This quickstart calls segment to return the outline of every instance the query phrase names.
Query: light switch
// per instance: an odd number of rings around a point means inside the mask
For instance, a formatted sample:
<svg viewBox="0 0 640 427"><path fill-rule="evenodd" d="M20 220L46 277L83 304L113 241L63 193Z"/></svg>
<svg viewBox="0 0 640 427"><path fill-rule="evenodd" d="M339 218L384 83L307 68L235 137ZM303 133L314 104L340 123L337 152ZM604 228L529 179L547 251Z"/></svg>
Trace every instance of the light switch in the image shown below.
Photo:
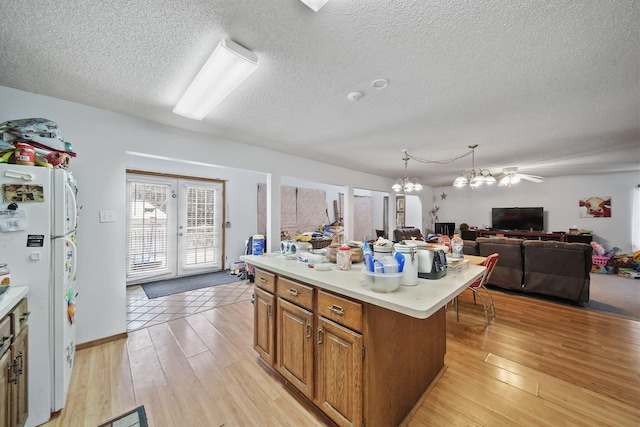
<svg viewBox="0 0 640 427"><path fill-rule="evenodd" d="M41 259L41 255L40 252L34 252L30 254L30 259L34 261L39 261Z"/></svg>
<svg viewBox="0 0 640 427"><path fill-rule="evenodd" d="M100 211L99 215L101 224L102 223L111 222L115 222L115 211Z"/></svg>

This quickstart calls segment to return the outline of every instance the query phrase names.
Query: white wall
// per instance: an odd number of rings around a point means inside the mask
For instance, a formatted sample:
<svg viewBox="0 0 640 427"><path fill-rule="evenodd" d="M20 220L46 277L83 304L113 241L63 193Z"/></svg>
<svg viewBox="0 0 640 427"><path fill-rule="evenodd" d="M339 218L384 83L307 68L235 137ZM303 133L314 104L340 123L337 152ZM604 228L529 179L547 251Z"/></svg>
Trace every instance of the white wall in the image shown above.
<svg viewBox="0 0 640 427"><path fill-rule="evenodd" d="M434 199L431 203L440 207L438 219L442 222L455 222L457 226L464 221L471 226L491 225L491 207L527 207L542 206L544 210L544 219L545 231L568 231L570 227L592 230L596 241L608 249L617 247L626 253L632 252L632 221L640 222L640 218L634 218L632 205L634 188L640 183L640 172L621 172L619 173L586 175L550 178L539 184L523 181L511 187L485 186L476 189L448 187L434 189ZM578 200L591 196L612 196L612 218L580 218ZM443 201L440 195L443 191L448 195Z"/></svg>
<svg viewBox="0 0 640 427"><path fill-rule="evenodd" d="M177 173L179 162L194 161L270 175L280 181L282 165L287 165L287 175L314 182L387 192L395 181L256 147L186 131L112 112L0 86L0 122L17 118L42 117L57 121L64 138L72 144L79 157L72 160L70 169L79 181L79 202L82 207L78 231L79 264L77 273L78 283L77 343L83 343L126 332L125 253L126 184L125 171L128 166L142 168L144 161L140 158L134 160L129 153L150 154L174 161ZM548 217L547 227L552 230L565 230L574 224L581 228L593 228L597 240L606 246L615 245L628 252L631 246L631 189L640 182L638 173L617 174L548 179L542 184L522 183L520 187L505 188L460 189L446 188L447 200L440 200L441 189L424 188L421 195L423 231L430 223L429 211L435 203L441 207L440 220L480 225L490 220L490 209L494 206L544 206ZM225 171L229 184L228 200L232 225L227 241L226 253L230 257L239 250L234 245L255 231L256 196L246 194L255 191L255 174L244 183L229 171ZM609 219L578 219L577 198L592 195L613 196L613 217ZM102 210L116 211L116 222L100 224L98 214ZM224 178L222 170L211 171L211 176Z"/></svg>
<svg viewBox="0 0 640 427"><path fill-rule="evenodd" d="M112 112L0 86L0 122L17 118L43 117L57 122L64 139L71 142L78 156L72 160L70 168L79 182L79 202L82 207L77 237L79 254L77 277L78 287L77 340L79 344L126 332L125 242L126 168L134 165L127 156L127 152L150 154L177 161L205 161L215 165L254 171L279 176L283 164L288 165L287 174L311 181L324 182L330 177L331 184L386 191L393 184L393 180L354 171L256 147L186 131ZM256 211L255 196L247 196L245 189L228 195L232 219L232 230L239 236L252 235L256 226L255 219L243 224L233 218L239 218L241 210ZM103 210L116 211L116 222L100 224L98 214ZM226 253L230 255L238 250L227 246ZM255 186L250 190L255 194Z"/></svg>

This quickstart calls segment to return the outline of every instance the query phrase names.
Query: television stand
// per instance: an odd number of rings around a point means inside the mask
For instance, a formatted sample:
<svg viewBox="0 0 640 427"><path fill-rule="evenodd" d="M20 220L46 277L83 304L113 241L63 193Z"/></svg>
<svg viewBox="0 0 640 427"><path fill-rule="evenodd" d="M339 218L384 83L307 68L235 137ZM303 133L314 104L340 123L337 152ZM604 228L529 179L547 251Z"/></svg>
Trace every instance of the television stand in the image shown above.
<svg viewBox="0 0 640 427"><path fill-rule="evenodd" d="M552 240L564 242L565 240L565 233L553 233L537 232L515 231L508 231L486 230L475 230L478 237L490 236L503 237L520 238L530 240Z"/></svg>

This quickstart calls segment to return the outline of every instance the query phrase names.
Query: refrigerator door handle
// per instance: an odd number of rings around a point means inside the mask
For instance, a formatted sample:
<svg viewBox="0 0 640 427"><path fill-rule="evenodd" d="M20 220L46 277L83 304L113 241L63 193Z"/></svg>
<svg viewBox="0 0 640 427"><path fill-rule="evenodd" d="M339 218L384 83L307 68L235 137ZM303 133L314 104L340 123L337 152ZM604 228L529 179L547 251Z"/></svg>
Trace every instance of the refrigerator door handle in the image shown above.
<svg viewBox="0 0 640 427"><path fill-rule="evenodd" d="M76 229L77 225L77 214L78 216L77 208L77 204L76 197L72 188L68 182L65 182L65 190L67 193L69 202L68 211L72 213L71 217L72 219L72 223L68 229L64 232L68 233Z"/></svg>
<svg viewBox="0 0 640 427"><path fill-rule="evenodd" d="M67 241L69 244L73 253L73 260L71 264L71 266L72 270L70 275L68 276L72 278L75 277L76 273L77 259L76 261L77 254L76 245L72 240L68 238Z"/></svg>

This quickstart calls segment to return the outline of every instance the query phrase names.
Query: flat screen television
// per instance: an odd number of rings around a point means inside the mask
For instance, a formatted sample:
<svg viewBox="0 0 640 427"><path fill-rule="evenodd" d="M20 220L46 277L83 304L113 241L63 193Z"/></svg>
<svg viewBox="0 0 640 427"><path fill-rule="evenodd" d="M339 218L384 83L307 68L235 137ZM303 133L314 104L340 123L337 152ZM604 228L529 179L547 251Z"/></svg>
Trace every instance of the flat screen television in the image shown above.
<svg viewBox="0 0 640 427"><path fill-rule="evenodd" d="M508 208L492 208L492 227L494 230L509 231L544 231L543 216L543 207L510 207Z"/></svg>

